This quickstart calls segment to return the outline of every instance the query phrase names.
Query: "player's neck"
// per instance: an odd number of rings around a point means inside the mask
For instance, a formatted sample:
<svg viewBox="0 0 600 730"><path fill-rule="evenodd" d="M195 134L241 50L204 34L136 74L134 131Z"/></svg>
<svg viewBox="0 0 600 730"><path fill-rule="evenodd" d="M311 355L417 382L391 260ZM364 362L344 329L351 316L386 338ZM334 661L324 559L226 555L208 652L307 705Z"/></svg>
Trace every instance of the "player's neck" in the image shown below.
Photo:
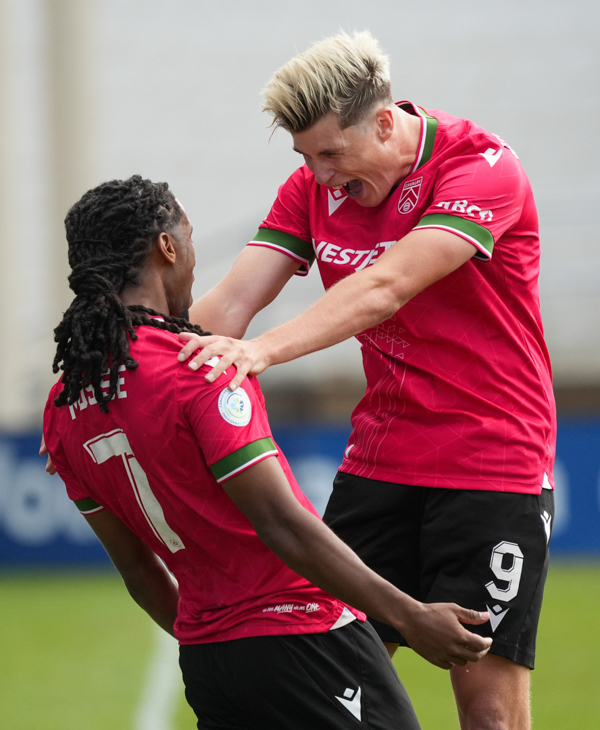
<svg viewBox="0 0 600 730"><path fill-rule="evenodd" d="M141 305L168 316L170 312L167 296L160 276L149 274L144 275L141 282L138 286L127 287L121 291L120 298L125 306Z"/></svg>
<svg viewBox="0 0 600 730"><path fill-rule="evenodd" d="M396 139L396 149L399 159L399 172L398 183L408 175L412 169L416 160L421 132L421 121L420 117L408 113L398 107L394 107L395 111L396 123L395 133Z"/></svg>

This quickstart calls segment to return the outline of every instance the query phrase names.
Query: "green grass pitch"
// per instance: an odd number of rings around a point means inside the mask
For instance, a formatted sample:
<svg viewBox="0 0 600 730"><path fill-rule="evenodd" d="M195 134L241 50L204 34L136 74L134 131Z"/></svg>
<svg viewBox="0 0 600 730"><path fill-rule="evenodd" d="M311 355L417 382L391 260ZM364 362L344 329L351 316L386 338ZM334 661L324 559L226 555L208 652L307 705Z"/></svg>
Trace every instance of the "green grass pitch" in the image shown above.
<svg viewBox="0 0 600 730"><path fill-rule="evenodd" d="M0 575L0 726L16 730L107 730L135 730L133 719L140 699L154 639L151 623L129 597L119 579L111 574L45 574L33 576ZM534 727L546 730L560 729L597 730L600 726L600 563L556 563L551 567L539 633L537 667L532 676ZM458 726L447 674L423 661L409 650L398 651L395 663L415 705L424 730L456 730ZM196 724L180 689L171 730L192 730Z"/></svg>

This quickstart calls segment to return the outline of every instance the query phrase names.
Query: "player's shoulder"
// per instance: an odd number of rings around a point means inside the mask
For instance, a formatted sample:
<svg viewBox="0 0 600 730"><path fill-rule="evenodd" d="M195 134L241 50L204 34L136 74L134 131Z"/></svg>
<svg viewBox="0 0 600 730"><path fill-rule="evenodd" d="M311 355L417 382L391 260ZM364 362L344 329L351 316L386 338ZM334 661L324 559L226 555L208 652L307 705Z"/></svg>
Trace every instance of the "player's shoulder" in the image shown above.
<svg viewBox="0 0 600 730"><path fill-rule="evenodd" d="M149 348L155 348L159 350L176 348L180 349L182 345L178 338L177 334L161 327L157 327L150 325L142 325L135 328L136 338L131 340L130 349L136 349L142 344Z"/></svg>
<svg viewBox="0 0 600 730"><path fill-rule="evenodd" d="M197 370L192 370L189 366L189 362L198 351L191 356L187 362L182 363L176 362L179 366L177 376L182 389L191 388L191 393L196 392L205 396L212 394L216 396L229 389L229 385L237 374L237 368L232 364L213 382L207 381L205 377L218 363L220 358L216 356L212 357ZM243 380L238 390L242 393L246 392L264 401L258 380L255 376L248 375Z"/></svg>

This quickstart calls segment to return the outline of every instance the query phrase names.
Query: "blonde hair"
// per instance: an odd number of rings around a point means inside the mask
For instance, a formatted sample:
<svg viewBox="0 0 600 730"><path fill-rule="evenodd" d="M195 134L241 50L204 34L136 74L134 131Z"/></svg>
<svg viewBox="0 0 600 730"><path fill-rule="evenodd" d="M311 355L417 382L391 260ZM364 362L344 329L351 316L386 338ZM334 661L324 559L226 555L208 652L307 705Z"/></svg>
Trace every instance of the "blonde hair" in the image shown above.
<svg viewBox="0 0 600 730"><path fill-rule="evenodd" d="M275 73L263 91L263 110L273 115L273 124L294 133L305 131L331 111L339 116L340 127L344 129L361 121L376 102L388 103L392 102L389 72L389 60L368 30L349 35L344 32L316 43L306 51L297 55Z"/></svg>

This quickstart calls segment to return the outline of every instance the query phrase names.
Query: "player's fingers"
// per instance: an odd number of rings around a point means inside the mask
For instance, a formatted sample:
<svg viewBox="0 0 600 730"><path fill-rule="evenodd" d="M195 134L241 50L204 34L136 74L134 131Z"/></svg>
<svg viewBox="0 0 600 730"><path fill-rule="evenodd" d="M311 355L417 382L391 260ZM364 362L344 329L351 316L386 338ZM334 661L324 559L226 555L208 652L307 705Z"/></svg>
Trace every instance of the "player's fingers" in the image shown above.
<svg viewBox="0 0 600 730"><path fill-rule="evenodd" d="M217 364L206 374L205 379L209 382L213 382L223 374L229 367L235 363L235 357L231 355L227 356L222 356L219 360Z"/></svg>
<svg viewBox="0 0 600 730"><path fill-rule="evenodd" d="M237 366L237 373L228 386L231 391L235 391L241 384L244 379L247 375L250 369L249 366Z"/></svg>
<svg viewBox="0 0 600 730"><path fill-rule="evenodd" d="M489 612L482 612L464 608L455 604L454 609L460 622L473 625L480 625L486 623L489 619Z"/></svg>
<svg viewBox="0 0 600 730"><path fill-rule="evenodd" d="M483 637L467 631L461 638L458 653L469 661L477 661L487 653L492 644L492 638L488 637Z"/></svg>
<svg viewBox="0 0 600 730"><path fill-rule="evenodd" d="M51 458L49 454L46 463L45 470L49 475L53 475L56 474L56 470L54 466Z"/></svg>
<svg viewBox="0 0 600 730"><path fill-rule="evenodd" d="M202 337L193 333L181 332L178 336L181 341L186 343L179 353L177 357L180 362L183 362L189 358L196 350L204 348L215 340L215 336L206 336Z"/></svg>
<svg viewBox="0 0 600 730"><path fill-rule="evenodd" d="M47 448L45 442L44 436L42 434L41 441L39 450L39 454L42 456L46 454L47 454Z"/></svg>

